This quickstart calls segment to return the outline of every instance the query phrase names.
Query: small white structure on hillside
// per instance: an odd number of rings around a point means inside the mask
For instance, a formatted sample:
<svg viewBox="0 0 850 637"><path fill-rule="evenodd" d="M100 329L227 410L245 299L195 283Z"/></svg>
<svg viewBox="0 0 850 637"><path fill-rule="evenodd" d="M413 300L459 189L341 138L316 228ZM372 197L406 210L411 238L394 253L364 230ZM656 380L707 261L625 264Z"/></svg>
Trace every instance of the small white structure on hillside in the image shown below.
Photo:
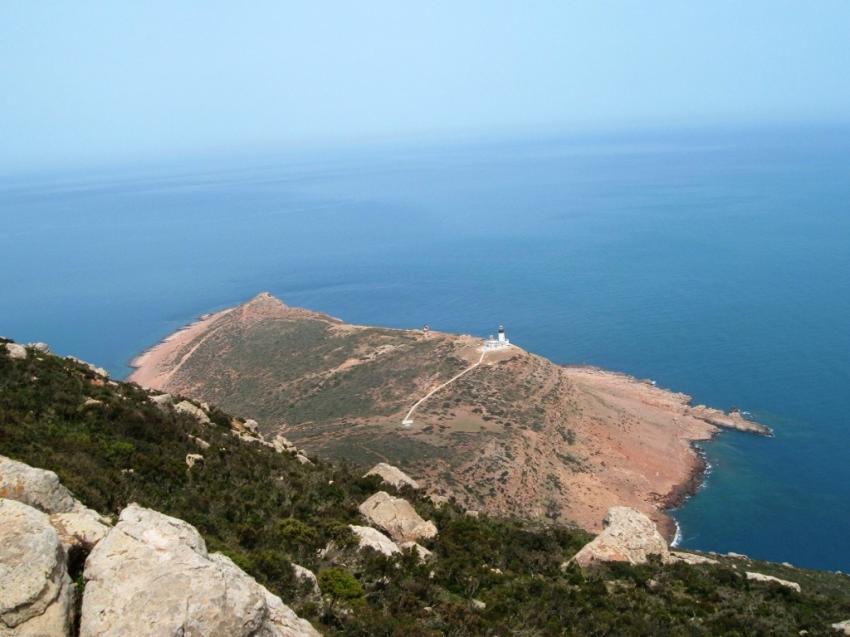
<svg viewBox="0 0 850 637"><path fill-rule="evenodd" d="M504 327L500 325L498 331L496 339L492 335L485 341L484 348L487 351L504 349L510 347L510 341L507 339Z"/></svg>

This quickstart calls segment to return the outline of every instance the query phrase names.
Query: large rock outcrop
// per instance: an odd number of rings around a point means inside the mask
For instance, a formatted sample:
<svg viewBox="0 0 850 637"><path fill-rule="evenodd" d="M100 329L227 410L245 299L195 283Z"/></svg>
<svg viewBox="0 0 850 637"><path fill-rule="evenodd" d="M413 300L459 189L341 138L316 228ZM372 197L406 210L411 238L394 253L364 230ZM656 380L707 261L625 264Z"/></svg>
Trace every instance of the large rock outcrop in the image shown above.
<svg viewBox="0 0 850 637"><path fill-rule="evenodd" d="M353 525L348 526L358 539L358 549L369 548L385 555L389 556L402 552L397 544L388 537L379 531L370 527Z"/></svg>
<svg viewBox="0 0 850 637"><path fill-rule="evenodd" d="M80 637L187 635L220 635L253 637L314 636L318 634L309 623L301 619L279 599L241 570L228 558L220 554L208 554L204 541L195 528L184 521L132 504L122 511L119 521L89 555L85 570L86 587L82 607Z"/></svg>
<svg viewBox="0 0 850 637"><path fill-rule="evenodd" d="M431 538L437 535L436 526L430 521L426 521L420 517L411 504L402 498L396 498L383 491L374 494L360 505L359 510L364 517L372 524L384 530L397 542L405 542Z"/></svg>
<svg viewBox="0 0 850 637"><path fill-rule="evenodd" d="M61 484L58 477L54 472L33 467L0 455L0 497L16 500L24 503L46 513L70 512L81 506L75 499L69 490Z"/></svg>
<svg viewBox="0 0 850 637"><path fill-rule="evenodd" d="M47 515L24 503L7 499L0 499L0 637L17 637L38 636L63 637L70 634L71 616L73 605L73 589L66 567L66 555L59 538Z"/></svg>
<svg viewBox="0 0 850 637"><path fill-rule="evenodd" d="M658 556L665 562L670 561L668 545L657 529L654 523L645 515L631 508L618 506L610 508L603 522L604 529L597 537L582 548L571 560L583 568L599 562L621 561L636 564L646 563L650 555Z"/></svg>
<svg viewBox="0 0 850 637"><path fill-rule="evenodd" d="M298 451L295 445L281 434L276 434L272 440L272 447L279 453L287 452L296 453Z"/></svg>
<svg viewBox="0 0 850 637"><path fill-rule="evenodd" d="M298 582L307 586L313 595L319 595L320 591L317 578L314 572L300 565L293 563L292 566L295 577Z"/></svg>
<svg viewBox="0 0 850 637"><path fill-rule="evenodd" d="M85 367L98 376L105 378L108 378L108 372L104 368L98 367L92 364L77 357L73 356L66 356L66 359L70 360L76 363Z"/></svg>
<svg viewBox="0 0 850 637"><path fill-rule="evenodd" d="M388 484L398 489L404 486L408 486L415 490L419 488L418 483L405 473L398 468L387 463L382 462L377 464L366 473L364 477L375 475L379 476L383 482Z"/></svg>
<svg viewBox="0 0 850 637"><path fill-rule="evenodd" d="M184 400L173 406L175 411L189 415L196 419L200 424L205 425L210 424L210 419L207 413L201 408L186 400Z"/></svg>
<svg viewBox="0 0 850 637"><path fill-rule="evenodd" d="M50 516L50 521L57 531L60 540L66 549L78 545L92 546L104 536L108 529L107 520L75 499L69 490L61 484L56 474L48 470L33 467L0 455L0 497L17 501L28 505Z"/></svg>
<svg viewBox="0 0 850 637"><path fill-rule="evenodd" d="M87 551L101 540L109 530L109 526L105 524L97 513L89 509L84 509L76 511L57 513L49 516L50 521L57 533L61 543L67 552L74 547L82 547Z"/></svg>
<svg viewBox="0 0 850 637"><path fill-rule="evenodd" d="M710 558L709 557L688 552L678 551L670 551L670 562L683 562L690 565L711 564L718 564L718 560Z"/></svg>
<svg viewBox="0 0 850 637"><path fill-rule="evenodd" d="M6 353L10 358L22 360L27 358L27 351L24 346L14 343L5 343L5 349Z"/></svg>
<svg viewBox="0 0 850 637"><path fill-rule="evenodd" d="M406 550L412 549L414 551L421 562L425 562L432 557L432 552L416 542L404 542L399 545L399 549Z"/></svg>
<svg viewBox="0 0 850 637"><path fill-rule="evenodd" d="M158 407L162 411L167 411L169 407L173 407L174 403L174 400L172 395L168 393L163 393L161 394L151 395L149 399L152 403Z"/></svg>
<svg viewBox="0 0 850 637"><path fill-rule="evenodd" d="M726 413L718 409L711 408L704 405L699 405L689 408L688 413L693 416L711 424L717 427L736 430L769 436L773 433L770 428L745 418L741 412L737 410Z"/></svg>
<svg viewBox="0 0 850 637"><path fill-rule="evenodd" d="M799 593L801 591L801 587L799 583L786 580L773 576L749 571L745 573L748 580L769 583L775 583L792 589Z"/></svg>

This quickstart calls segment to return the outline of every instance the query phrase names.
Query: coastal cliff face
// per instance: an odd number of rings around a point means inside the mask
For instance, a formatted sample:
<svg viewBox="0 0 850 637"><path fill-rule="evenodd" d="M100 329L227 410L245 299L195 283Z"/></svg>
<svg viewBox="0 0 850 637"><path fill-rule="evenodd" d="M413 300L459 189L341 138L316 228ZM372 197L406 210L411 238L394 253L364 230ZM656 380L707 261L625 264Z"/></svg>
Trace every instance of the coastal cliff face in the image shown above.
<svg viewBox="0 0 850 637"><path fill-rule="evenodd" d="M712 437L722 426L763 433L767 430L740 417L701 406L691 408L689 396L667 391L627 376L591 368L559 366L514 346L485 354L479 365L434 394L417 408L408 427L401 424L409 408L430 391L480 360L482 341L471 336L354 326L323 314L286 306L266 293L243 305L211 315L175 334L139 358L130 379L140 385L196 397L258 420L266 433L280 432L311 452L327 458L344 458L367 466L385 460L417 476L431 493L453 497L469 509L550 519L598 531L606 511L613 505L628 505L649 515L671 539L674 526L663 510L678 503L697 484L703 465L691 444Z"/></svg>

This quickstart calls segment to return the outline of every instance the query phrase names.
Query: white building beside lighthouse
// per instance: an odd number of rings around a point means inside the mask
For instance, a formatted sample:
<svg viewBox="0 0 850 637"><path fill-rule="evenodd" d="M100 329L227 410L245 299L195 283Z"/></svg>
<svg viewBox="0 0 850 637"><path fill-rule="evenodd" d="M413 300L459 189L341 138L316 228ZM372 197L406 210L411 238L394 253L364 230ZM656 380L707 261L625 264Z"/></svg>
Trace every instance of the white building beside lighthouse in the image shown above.
<svg viewBox="0 0 850 637"><path fill-rule="evenodd" d="M504 327L501 324L498 329L497 335L494 339L493 334L485 341L484 348L487 351L505 349L510 346L510 342L506 335Z"/></svg>

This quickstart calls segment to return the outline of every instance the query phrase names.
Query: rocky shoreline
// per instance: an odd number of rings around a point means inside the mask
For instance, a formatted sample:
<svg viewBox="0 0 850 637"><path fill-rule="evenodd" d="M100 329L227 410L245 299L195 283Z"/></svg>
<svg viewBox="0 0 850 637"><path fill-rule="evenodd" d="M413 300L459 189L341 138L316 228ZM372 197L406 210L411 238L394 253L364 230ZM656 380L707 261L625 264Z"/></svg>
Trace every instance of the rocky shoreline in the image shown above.
<svg viewBox="0 0 850 637"><path fill-rule="evenodd" d="M659 524L660 530L671 545L677 545L676 540L683 530L673 515L687 500L696 495L699 490L705 485L707 476L710 471L710 465L706 459L704 450L693 442L692 447L697 459L695 466L687 479L671 491L664 500L662 505L669 524L665 525Z"/></svg>
<svg viewBox="0 0 850 637"><path fill-rule="evenodd" d="M766 436L773 436L773 431L767 426L744 417L744 412L734 407L728 412L701 404L692 405L693 399L690 395L667 388L659 387L655 381L650 379L642 379L626 373L608 370L594 365L584 364L575 364L571 365L562 365L566 369L583 370L620 377L634 383L670 393L682 398L686 405L688 414L720 429L734 430Z"/></svg>

